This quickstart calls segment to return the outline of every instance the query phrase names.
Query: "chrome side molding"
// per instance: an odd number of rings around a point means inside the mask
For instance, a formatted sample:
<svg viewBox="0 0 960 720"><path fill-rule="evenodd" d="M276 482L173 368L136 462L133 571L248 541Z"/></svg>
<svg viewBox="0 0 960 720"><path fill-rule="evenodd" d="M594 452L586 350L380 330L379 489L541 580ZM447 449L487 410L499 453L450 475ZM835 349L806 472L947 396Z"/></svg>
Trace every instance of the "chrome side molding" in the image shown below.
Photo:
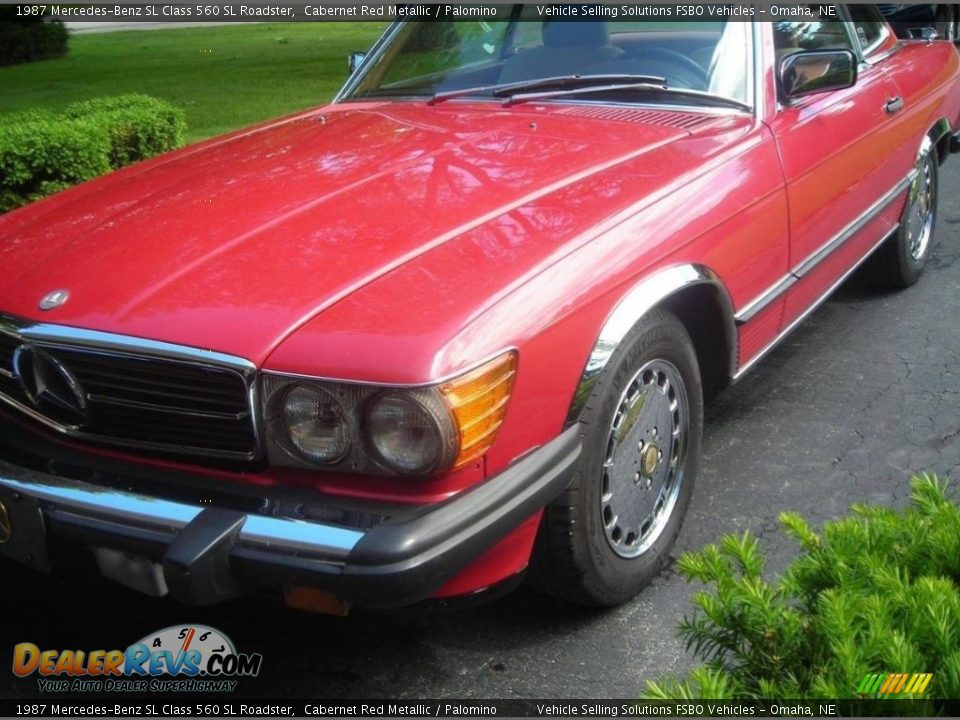
<svg viewBox="0 0 960 720"><path fill-rule="evenodd" d="M917 170L913 169L909 174L839 232L792 268L790 272L743 306L735 315L736 323L741 324L748 322L783 294L795 283L810 272L857 233L910 187L917 175Z"/></svg>
<svg viewBox="0 0 960 720"><path fill-rule="evenodd" d="M891 233L887 234L870 248L856 263L847 270L799 316L785 328L767 345L745 364L736 371L732 378L734 382L738 380L751 369L771 351L804 320L811 314L855 271L869 258L871 254L885 242L899 227L899 222Z"/></svg>

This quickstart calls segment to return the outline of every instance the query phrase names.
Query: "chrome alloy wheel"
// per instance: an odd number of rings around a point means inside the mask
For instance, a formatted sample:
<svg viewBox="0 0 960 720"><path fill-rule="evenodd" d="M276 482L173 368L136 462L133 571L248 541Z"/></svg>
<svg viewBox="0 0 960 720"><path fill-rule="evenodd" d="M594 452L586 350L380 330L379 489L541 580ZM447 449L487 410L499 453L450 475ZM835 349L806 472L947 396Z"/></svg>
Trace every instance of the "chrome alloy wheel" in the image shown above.
<svg viewBox="0 0 960 720"><path fill-rule="evenodd" d="M684 384L677 368L666 360L656 359L645 364L634 376L621 396L609 429L601 489L601 521L607 541L614 553L623 558L635 558L649 549L665 528L676 504L683 478L689 423L689 406Z"/></svg>
<svg viewBox="0 0 960 720"><path fill-rule="evenodd" d="M908 253L913 261L920 261L924 256L928 248L933 231L936 187L936 170L933 164L935 160L932 151L932 143L928 136L925 140L918 157L916 166L917 174L911 186L906 211L904 216L906 225Z"/></svg>

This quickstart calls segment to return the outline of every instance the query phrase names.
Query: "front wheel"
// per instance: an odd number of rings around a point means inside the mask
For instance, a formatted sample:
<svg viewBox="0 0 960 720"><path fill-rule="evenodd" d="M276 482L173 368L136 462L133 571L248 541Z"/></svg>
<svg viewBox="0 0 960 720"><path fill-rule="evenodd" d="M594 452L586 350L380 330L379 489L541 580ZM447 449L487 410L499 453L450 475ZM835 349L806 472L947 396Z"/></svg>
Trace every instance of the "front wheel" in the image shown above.
<svg viewBox="0 0 960 720"><path fill-rule="evenodd" d="M925 268L931 248L936 219L938 179L938 157L936 147L930 138L926 137L917 158L916 171L898 229L877 251L871 260L869 269L874 280L880 286L891 289L903 289L916 283Z"/></svg>
<svg viewBox="0 0 960 720"><path fill-rule="evenodd" d="M531 565L531 580L536 588L556 597L591 605L612 606L630 599L654 577L666 561L677 536L690 501L700 459L702 436L703 395L696 357L691 340L682 323L667 311L654 311L632 330L608 364L580 419L585 450L570 487L545 510Z"/></svg>

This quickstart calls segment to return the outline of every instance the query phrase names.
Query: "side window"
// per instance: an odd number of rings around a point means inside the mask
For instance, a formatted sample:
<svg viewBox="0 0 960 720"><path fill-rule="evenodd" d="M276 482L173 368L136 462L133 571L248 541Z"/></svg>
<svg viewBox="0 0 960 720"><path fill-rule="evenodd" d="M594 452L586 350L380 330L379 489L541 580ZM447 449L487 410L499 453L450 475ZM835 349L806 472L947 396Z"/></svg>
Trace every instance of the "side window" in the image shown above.
<svg viewBox="0 0 960 720"><path fill-rule="evenodd" d="M852 4L847 6L853 23L853 27L864 54L868 54L874 49L882 45L889 35L889 29L882 15L877 7L873 5L856 5Z"/></svg>
<svg viewBox="0 0 960 720"><path fill-rule="evenodd" d="M842 21L839 12L831 16L821 13L821 9L828 7L824 5L809 4L801 6L807 8L808 12L802 21L779 21L774 23L774 39L777 58L802 50L819 50L854 49L846 24Z"/></svg>

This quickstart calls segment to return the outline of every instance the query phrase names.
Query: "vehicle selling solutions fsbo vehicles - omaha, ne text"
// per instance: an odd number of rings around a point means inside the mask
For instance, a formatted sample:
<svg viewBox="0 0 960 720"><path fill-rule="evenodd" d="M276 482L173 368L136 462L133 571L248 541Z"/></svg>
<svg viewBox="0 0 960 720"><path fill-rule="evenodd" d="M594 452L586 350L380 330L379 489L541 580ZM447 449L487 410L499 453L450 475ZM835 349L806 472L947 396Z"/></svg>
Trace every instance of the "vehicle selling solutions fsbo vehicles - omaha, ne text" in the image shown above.
<svg viewBox="0 0 960 720"><path fill-rule="evenodd" d="M94 558L103 575L149 593L207 605L253 589L283 592L289 604L340 613L353 606L397 606L506 589L525 576L547 593L605 606L628 600L659 570L679 532L699 468L704 400L750 368L865 260L878 281L897 288L916 282L929 256L936 214L938 167L960 147L960 56L948 41L897 39L874 6L809 6L808 17L756 23L717 18L693 24L537 20L536 7L516 5L508 21L394 23L366 57L352 55L353 74L332 104L210 140L124 169L0 217L0 554L55 573L71 552Z"/></svg>

